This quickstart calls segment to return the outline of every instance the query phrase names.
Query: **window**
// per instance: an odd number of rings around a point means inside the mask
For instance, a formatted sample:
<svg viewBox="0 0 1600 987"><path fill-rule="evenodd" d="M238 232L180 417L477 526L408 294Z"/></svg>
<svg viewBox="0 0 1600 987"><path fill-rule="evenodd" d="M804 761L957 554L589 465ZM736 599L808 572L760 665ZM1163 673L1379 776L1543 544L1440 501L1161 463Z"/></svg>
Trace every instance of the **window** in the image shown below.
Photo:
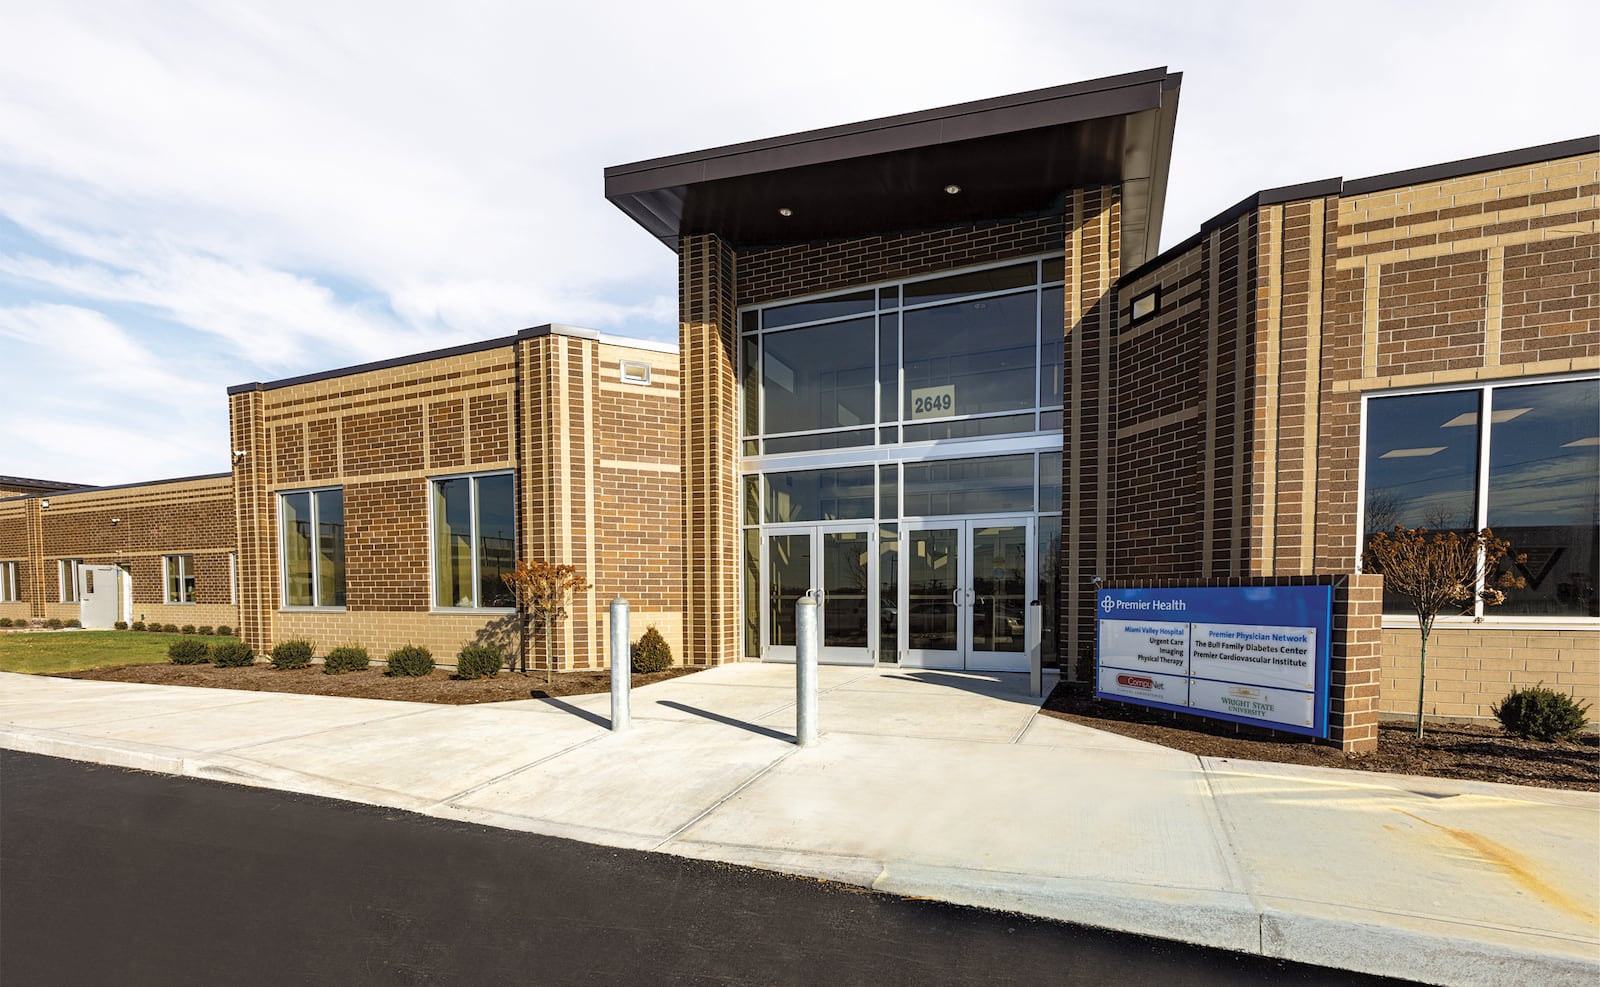
<svg viewBox="0 0 1600 987"><path fill-rule="evenodd" d="M649 385L651 381L651 366L645 362L623 360L620 364L620 378L623 383Z"/></svg>
<svg viewBox="0 0 1600 987"><path fill-rule="evenodd" d="M739 347L744 455L775 455L1060 430L1065 315L1058 259L1044 259L945 274L743 311Z"/></svg>
<svg viewBox="0 0 1600 987"><path fill-rule="evenodd" d="M0 562L0 602L18 602L20 599L18 591L17 566L16 562Z"/></svg>
<svg viewBox="0 0 1600 987"><path fill-rule="evenodd" d="M327 488L283 493L279 495L282 572L283 576L282 598L284 607L342 607L346 606L345 533L342 488Z"/></svg>
<svg viewBox="0 0 1600 987"><path fill-rule="evenodd" d="M1156 287L1138 295L1132 301L1130 307L1130 324L1136 325L1155 315L1159 309L1160 299L1160 288Z"/></svg>
<svg viewBox="0 0 1600 987"><path fill-rule="evenodd" d="M193 555L188 554L163 555L163 565L165 592L164 602L171 604L195 604L195 580Z"/></svg>
<svg viewBox="0 0 1600 987"><path fill-rule="evenodd" d="M82 559L61 559L58 564L59 568L59 600L63 603L78 602L78 577L82 564Z"/></svg>
<svg viewBox="0 0 1600 987"><path fill-rule="evenodd" d="M435 608L511 608L515 603L501 576L514 570L516 553L514 477L510 472L434 479L431 483L432 545Z"/></svg>
<svg viewBox="0 0 1600 987"><path fill-rule="evenodd" d="M1526 588L1509 592L1502 606L1467 612L1478 617L1600 617L1596 580L1600 557L1600 381L1590 378L1532 383L1524 381L1463 389L1369 397L1365 404L1365 459L1363 473L1363 528L1366 537L1397 525L1466 531L1489 527L1512 544L1510 556L1526 555L1521 563L1503 562L1526 581ZM1385 613L1406 613L1403 601L1385 598Z"/></svg>

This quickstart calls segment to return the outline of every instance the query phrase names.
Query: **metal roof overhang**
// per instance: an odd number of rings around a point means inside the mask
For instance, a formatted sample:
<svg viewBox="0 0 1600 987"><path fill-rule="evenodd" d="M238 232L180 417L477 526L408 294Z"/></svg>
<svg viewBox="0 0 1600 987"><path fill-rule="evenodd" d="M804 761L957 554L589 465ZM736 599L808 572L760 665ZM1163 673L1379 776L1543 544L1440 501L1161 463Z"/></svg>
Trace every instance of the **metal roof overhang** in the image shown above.
<svg viewBox="0 0 1600 987"><path fill-rule="evenodd" d="M1181 77L1162 68L612 167L605 170L605 197L673 250L682 236L713 232L739 248L857 237L1048 213L1061 208L1067 190L1094 184L1122 184L1122 269L1129 270L1157 254ZM961 187L958 195L945 192L949 184Z"/></svg>

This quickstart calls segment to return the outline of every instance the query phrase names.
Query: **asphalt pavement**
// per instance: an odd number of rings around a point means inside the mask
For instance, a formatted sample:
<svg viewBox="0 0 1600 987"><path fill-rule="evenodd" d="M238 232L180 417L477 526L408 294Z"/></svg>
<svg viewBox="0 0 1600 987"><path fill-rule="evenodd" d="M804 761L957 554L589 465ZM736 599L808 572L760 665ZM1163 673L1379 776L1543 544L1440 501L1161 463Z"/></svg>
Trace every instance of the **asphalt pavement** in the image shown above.
<svg viewBox="0 0 1600 987"><path fill-rule="evenodd" d="M1040 716L1021 676L824 667L819 745L794 746L793 668L742 663L660 683L633 694L634 729L611 733L608 695L456 707L0 675L0 747L346 800L598 845L743 865L921 898L971 905L1316 965L1440 984L1593 984L1600 974L1600 795L1197 757Z"/></svg>
<svg viewBox="0 0 1600 987"><path fill-rule="evenodd" d="M1254 985L1376 985L1400 982L1033 918L893 895L670 855L618 849L314 797L7 752L0 755L0 917L0 983L38 986L67 985L502 983L586 984L667 983L767 984L1161 984L1218 987Z"/></svg>

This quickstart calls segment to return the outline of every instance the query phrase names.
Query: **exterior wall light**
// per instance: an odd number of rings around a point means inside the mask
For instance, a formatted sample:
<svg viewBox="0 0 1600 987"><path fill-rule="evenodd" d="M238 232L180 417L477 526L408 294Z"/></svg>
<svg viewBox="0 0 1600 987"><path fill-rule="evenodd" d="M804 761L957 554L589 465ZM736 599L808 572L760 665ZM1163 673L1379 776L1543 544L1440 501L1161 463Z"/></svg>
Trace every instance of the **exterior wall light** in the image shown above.
<svg viewBox="0 0 1600 987"><path fill-rule="evenodd" d="M788 207L781 207L778 211L779 215L786 218L793 215L792 209Z"/></svg>
<svg viewBox="0 0 1600 987"><path fill-rule="evenodd" d="M961 186L952 183L945 186L944 190L947 194L954 195L961 193Z"/></svg>

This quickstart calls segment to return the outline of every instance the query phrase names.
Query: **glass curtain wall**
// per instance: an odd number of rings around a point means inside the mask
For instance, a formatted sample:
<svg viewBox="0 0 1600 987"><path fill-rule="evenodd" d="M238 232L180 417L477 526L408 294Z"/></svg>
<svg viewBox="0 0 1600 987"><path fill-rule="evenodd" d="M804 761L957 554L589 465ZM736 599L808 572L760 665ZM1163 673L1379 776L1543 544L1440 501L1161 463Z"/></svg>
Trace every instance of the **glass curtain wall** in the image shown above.
<svg viewBox="0 0 1600 987"><path fill-rule="evenodd" d="M764 534L764 526L861 521L876 534L875 575L864 568L852 576L863 585L875 578L878 661L895 661L901 639L903 522L988 515L1031 516L1037 565L1031 594L1008 586L1005 628L1016 626L1026 597L1039 599L1044 662L1055 664L1059 584L1064 323L1062 262L1050 256L745 309L740 316L743 475L743 654L760 658L763 621L783 620L800 591L799 541L790 533ZM772 583L781 576L784 590L773 597Z"/></svg>

